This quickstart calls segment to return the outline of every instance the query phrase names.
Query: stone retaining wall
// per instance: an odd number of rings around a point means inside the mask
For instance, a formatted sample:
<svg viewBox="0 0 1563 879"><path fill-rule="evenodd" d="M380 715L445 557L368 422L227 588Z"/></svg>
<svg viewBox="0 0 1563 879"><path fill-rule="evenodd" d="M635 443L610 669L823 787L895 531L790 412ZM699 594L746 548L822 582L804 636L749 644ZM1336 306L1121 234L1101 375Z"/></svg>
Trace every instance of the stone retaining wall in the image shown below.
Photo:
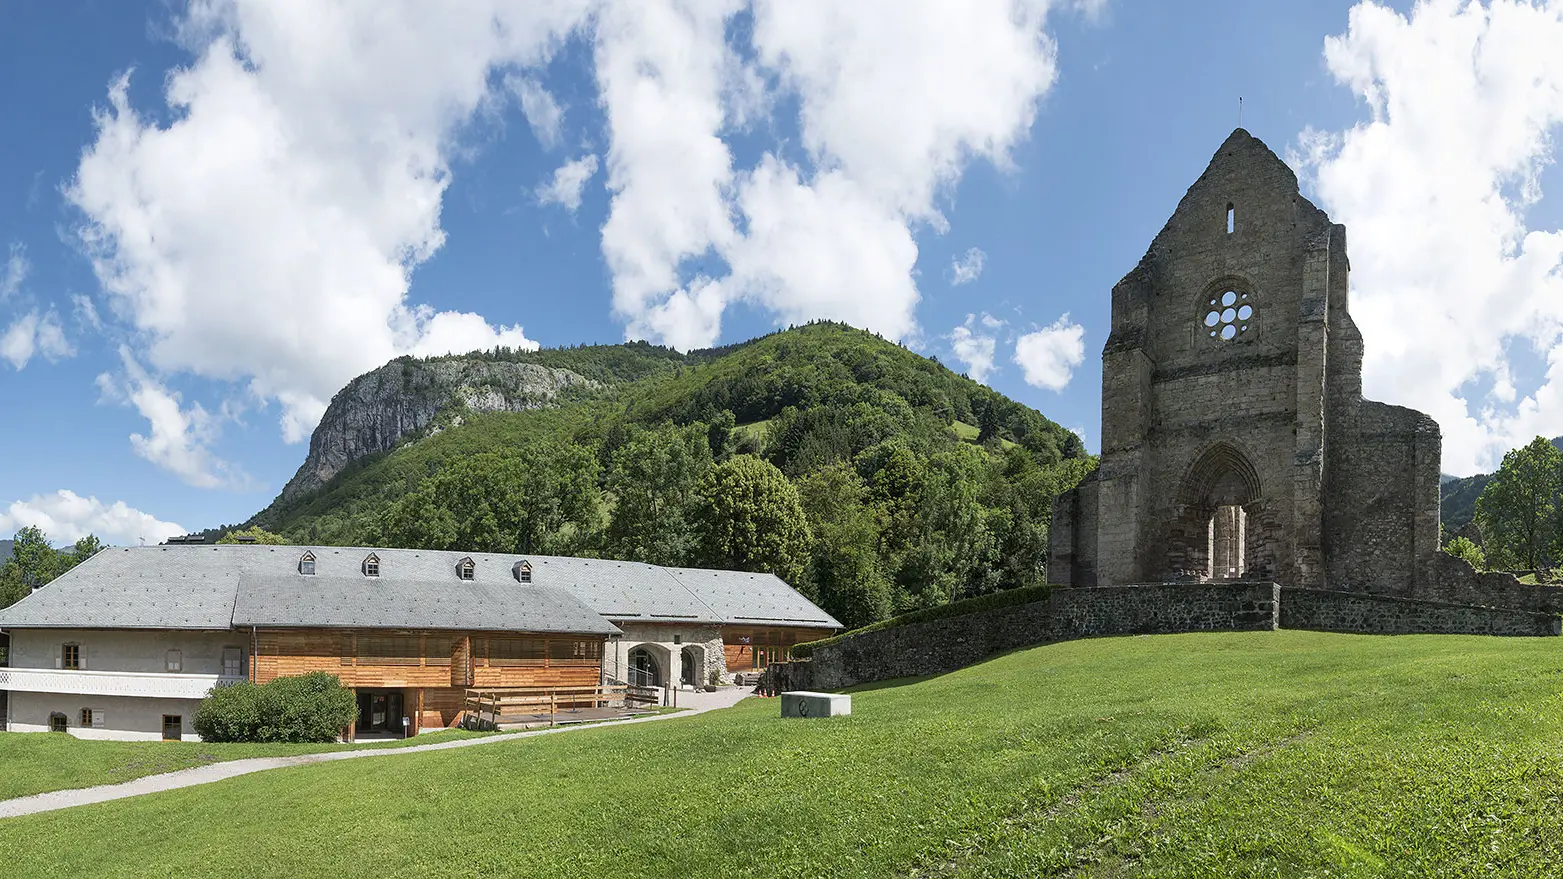
<svg viewBox="0 0 1563 879"><path fill-rule="evenodd" d="M1302 589L1287 587L1281 589L1280 624L1282 628L1333 632L1375 634L1460 634L1514 636L1554 636L1560 634L1560 621L1556 615L1513 609L1474 606L1355 593Z"/></svg>
<svg viewBox="0 0 1563 879"><path fill-rule="evenodd" d="M807 680L777 690L798 689L833 690L871 681L944 673L981 661L990 655L1049 641L1051 616L1048 600L1023 605L998 608L965 615L883 629L854 636L814 649L811 661L782 664L807 667L796 672L810 675Z"/></svg>
<svg viewBox="0 0 1563 879"><path fill-rule="evenodd" d="M947 673L1009 650L1088 637L1136 634L1169 634L1208 631L1261 631L1279 628L1371 634L1423 633L1539 636L1560 635L1559 617L1549 613L1352 593L1282 587L1266 582L1054 588L1045 600L868 632L815 648L809 660L772 664L761 685L768 693L807 689L831 691L874 681Z"/></svg>
<svg viewBox="0 0 1563 879"><path fill-rule="evenodd" d="M1058 641L1095 636L1133 634L1166 634L1205 631L1246 631L1273 630L1277 625L1277 608L1280 586L1266 582L1239 582L1220 584L1188 584L1056 589L1049 594L1049 621L1047 641Z"/></svg>
<svg viewBox="0 0 1563 879"><path fill-rule="evenodd" d="M810 660L772 665L766 687L778 692L796 689L833 690L873 681L950 672L1005 651L1049 642L1107 635L1264 630L1276 628L1276 597L1279 587L1272 583L1241 582L1232 584L1139 586L1053 589L1046 600L869 632L816 648Z"/></svg>

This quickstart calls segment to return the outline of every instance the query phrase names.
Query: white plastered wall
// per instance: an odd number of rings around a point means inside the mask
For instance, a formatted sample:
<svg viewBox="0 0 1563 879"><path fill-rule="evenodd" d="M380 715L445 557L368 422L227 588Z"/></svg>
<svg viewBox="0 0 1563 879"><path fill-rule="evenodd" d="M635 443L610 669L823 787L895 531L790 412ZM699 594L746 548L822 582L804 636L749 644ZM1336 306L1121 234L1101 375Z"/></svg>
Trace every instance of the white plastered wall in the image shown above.
<svg viewBox="0 0 1563 879"><path fill-rule="evenodd" d="M158 675L167 674L168 650L179 650L182 675L220 675L225 647L239 647L245 658L244 670L248 670L248 633L239 631L11 629L9 665L10 669L58 670L62 646L69 642L80 646L83 670L90 673L124 672ZM182 740L199 741L192 725L199 699L33 692L12 690L9 694L5 729L14 732L48 732L51 712L65 714L69 733L83 739L161 740L163 715L176 715L182 718ZM81 726L81 710L87 708L103 712L103 725Z"/></svg>
<svg viewBox="0 0 1563 879"><path fill-rule="evenodd" d="M247 658L249 651L248 631L128 630L14 629L9 631L11 639L10 668L58 669L61 648L66 642L80 645L86 670L165 674L168 650L180 650L184 674L221 674L224 647L239 647Z"/></svg>
<svg viewBox="0 0 1563 879"><path fill-rule="evenodd" d="M49 716L55 712L65 714L68 732L78 738L127 741L160 740L163 736L163 715L176 715L182 718L181 740L200 741L192 726L199 700L20 692L11 692L9 696L9 714L7 729L13 732L49 732ZM103 712L103 726L81 726L81 711L85 708Z"/></svg>

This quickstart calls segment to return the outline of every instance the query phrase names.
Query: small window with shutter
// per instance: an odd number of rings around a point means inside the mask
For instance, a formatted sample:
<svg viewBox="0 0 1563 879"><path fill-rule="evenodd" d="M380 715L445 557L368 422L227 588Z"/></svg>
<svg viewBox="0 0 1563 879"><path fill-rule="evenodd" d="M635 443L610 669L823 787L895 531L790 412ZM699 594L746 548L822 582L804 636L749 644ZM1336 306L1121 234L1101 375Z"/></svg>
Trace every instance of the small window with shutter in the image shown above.
<svg viewBox="0 0 1563 879"><path fill-rule="evenodd" d="M174 649L167 651L165 658L165 668L168 673L182 673L182 651Z"/></svg>
<svg viewBox="0 0 1563 879"><path fill-rule="evenodd" d="M235 647L224 647L222 658L222 675L228 677L238 677L243 676L243 652L241 648Z"/></svg>
<svg viewBox="0 0 1563 879"><path fill-rule="evenodd" d="M80 645L73 642L62 644L59 668L67 670L78 670L84 667L82 660L82 650Z"/></svg>

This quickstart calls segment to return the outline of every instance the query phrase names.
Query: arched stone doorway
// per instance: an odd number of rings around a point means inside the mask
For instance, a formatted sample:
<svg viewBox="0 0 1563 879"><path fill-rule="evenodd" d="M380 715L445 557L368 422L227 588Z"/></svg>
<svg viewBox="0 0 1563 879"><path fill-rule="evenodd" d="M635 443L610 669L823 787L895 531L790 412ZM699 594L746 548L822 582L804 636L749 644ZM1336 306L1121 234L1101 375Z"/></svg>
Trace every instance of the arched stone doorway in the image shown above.
<svg viewBox="0 0 1563 879"><path fill-rule="evenodd" d="M1217 442L1205 450L1189 469L1181 482L1167 543L1167 573L1175 579L1239 579L1254 569L1253 549L1259 530L1257 517L1251 514L1263 495L1258 473L1247 456L1231 443Z"/></svg>
<svg viewBox="0 0 1563 879"><path fill-rule="evenodd" d="M658 657L647 645L641 645L630 650L628 656L628 683L637 686L665 686L664 671Z"/></svg>
<svg viewBox="0 0 1563 879"><path fill-rule="evenodd" d="M698 645L690 645L684 647L680 654L680 664L681 668L680 681L683 685L699 688L705 684L705 649Z"/></svg>

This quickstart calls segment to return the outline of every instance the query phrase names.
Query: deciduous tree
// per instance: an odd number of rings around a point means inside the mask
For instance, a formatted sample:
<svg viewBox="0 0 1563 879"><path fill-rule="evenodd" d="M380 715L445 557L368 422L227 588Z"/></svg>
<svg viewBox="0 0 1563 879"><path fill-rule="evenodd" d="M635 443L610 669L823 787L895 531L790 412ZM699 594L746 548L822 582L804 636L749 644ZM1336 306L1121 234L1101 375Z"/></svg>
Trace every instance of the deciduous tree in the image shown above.
<svg viewBox="0 0 1563 879"><path fill-rule="evenodd" d="M286 545L287 541L283 536L266 530L257 525L249 528L232 531L225 534L216 541L219 544L229 545L246 543L268 545Z"/></svg>
<svg viewBox="0 0 1563 879"><path fill-rule="evenodd" d="M607 556L673 566L689 564L695 555L694 509L702 476L713 466L709 434L704 425L696 424L688 427L636 430L612 453L606 482L615 502L604 545Z"/></svg>
<svg viewBox="0 0 1563 879"><path fill-rule="evenodd" d="M737 455L711 469L702 480L696 517L701 563L714 567L772 573L791 583L799 582L807 564L810 534L798 491L774 465L749 455Z"/></svg>
<svg viewBox="0 0 1563 879"><path fill-rule="evenodd" d="M1476 518L1486 545L1487 561L1493 568L1501 570L1548 568L1557 557L1563 540L1559 525L1558 495L1563 486L1563 453L1544 438L1538 437L1526 446L1509 452L1476 503Z"/></svg>

